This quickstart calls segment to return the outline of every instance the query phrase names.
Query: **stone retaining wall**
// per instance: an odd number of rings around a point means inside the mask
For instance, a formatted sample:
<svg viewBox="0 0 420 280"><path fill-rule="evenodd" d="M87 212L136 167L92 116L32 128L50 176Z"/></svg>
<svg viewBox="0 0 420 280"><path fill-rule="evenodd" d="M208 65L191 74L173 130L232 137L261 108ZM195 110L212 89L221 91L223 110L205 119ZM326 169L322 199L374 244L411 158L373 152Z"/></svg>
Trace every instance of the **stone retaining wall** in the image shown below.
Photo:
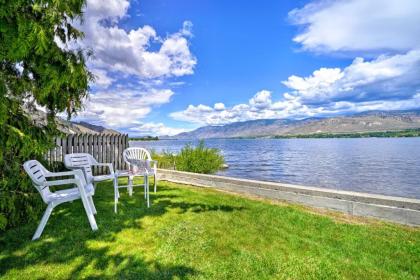
<svg viewBox="0 0 420 280"><path fill-rule="evenodd" d="M200 174L169 170L160 169L158 172L160 180L164 180L179 183L212 188L238 193L249 194L272 199L276 199L299 203L313 207L324 208L335 210L349 214L359 216L373 217L398 223L417 226L420 226L420 200L407 198L380 195L312 187L303 186L281 183L242 179L221 176Z"/></svg>

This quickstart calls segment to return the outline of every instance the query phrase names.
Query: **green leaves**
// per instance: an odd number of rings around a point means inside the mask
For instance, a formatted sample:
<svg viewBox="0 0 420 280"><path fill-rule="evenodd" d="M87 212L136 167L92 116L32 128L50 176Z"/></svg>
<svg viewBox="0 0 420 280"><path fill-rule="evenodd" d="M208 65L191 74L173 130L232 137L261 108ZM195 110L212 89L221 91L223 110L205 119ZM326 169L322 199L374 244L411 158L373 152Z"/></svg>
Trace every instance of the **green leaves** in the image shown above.
<svg viewBox="0 0 420 280"><path fill-rule="evenodd" d="M224 161L223 157L218 149L210 148L206 147L204 142L205 141L201 140L198 146L194 147L189 144L184 147L181 151L179 155L176 156L176 169L181 171L185 171L198 173L211 174L215 173L223 167Z"/></svg>
<svg viewBox="0 0 420 280"><path fill-rule="evenodd" d="M82 37L82 33L72 26L72 22L82 15L83 0L58 1L54 0L22 0L8 1L0 0L1 7L0 12L0 229L16 225L36 216L43 207L37 194L22 169L23 162L30 159L37 159L42 161L45 153L52 147L52 141L57 134L54 117L59 112L67 111L69 117L81 108L83 99L88 95L89 83L92 77L85 64L84 50L60 48ZM28 114L28 101L33 101L47 109L48 113L48 119L46 124L35 123ZM62 41L59 47L56 40Z"/></svg>

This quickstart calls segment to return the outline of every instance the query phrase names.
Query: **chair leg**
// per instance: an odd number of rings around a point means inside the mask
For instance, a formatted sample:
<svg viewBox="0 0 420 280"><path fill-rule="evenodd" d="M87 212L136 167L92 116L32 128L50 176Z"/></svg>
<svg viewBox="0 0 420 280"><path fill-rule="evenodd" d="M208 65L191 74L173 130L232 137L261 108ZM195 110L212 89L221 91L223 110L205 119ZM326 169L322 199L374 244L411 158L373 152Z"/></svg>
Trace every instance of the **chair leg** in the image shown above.
<svg viewBox="0 0 420 280"><path fill-rule="evenodd" d="M154 193L156 193L157 189L157 177L155 173L154 175Z"/></svg>
<svg viewBox="0 0 420 280"><path fill-rule="evenodd" d="M131 197L133 193L133 187L132 187L134 179L134 176L129 176L128 183L128 192Z"/></svg>
<svg viewBox="0 0 420 280"><path fill-rule="evenodd" d="M91 207L90 207L88 198L84 195L81 195L82 202L89 221L91 227L94 231L98 229L95 218L94 217Z"/></svg>
<svg viewBox="0 0 420 280"><path fill-rule="evenodd" d="M144 187L144 197L146 200L147 196L147 186L146 188L147 175L145 175L144 178L144 185L143 183Z"/></svg>
<svg viewBox="0 0 420 280"><path fill-rule="evenodd" d="M116 178L118 177L114 178L114 212L117 213L117 205L119 196L118 187L118 178Z"/></svg>
<svg viewBox="0 0 420 280"><path fill-rule="evenodd" d="M114 212L117 213L117 206L118 200L117 195L115 192L114 199Z"/></svg>
<svg viewBox="0 0 420 280"><path fill-rule="evenodd" d="M147 205L148 209L150 207L149 192L149 181L148 176L145 176L146 185L147 201Z"/></svg>
<svg viewBox="0 0 420 280"><path fill-rule="evenodd" d="M55 206L52 204L48 204L48 206L42 218L40 223L37 228L32 238L32 240L34 240L38 239L41 235L51 214L53 209Z"/></svg>
<svg viewBox="0 0 420 280"><path fill-rule="evenodd" d="M94 215L95 214L96 216L97 212L96 207L94 205L93 198L92 196L88 196L88 201L89 199L91 209Z"/></svg>

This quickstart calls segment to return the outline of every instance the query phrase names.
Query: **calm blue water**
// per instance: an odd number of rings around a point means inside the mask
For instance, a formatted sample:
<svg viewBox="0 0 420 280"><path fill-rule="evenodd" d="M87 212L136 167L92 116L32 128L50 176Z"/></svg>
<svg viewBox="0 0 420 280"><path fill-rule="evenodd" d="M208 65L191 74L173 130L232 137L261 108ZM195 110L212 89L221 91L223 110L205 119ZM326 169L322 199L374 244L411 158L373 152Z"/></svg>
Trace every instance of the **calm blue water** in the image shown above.
<svg viewBox="0 0 420 280"><path fill-rule="evenodd" d="M206 144L211 147L218 148L222 151L229 168L218 173L222 175L243 178L300 184L304 185L381 194L420 198L420 138L358 138L356 139L252 139L246 140L240 139L215 139L207 140ZM161 140L159 141L141 141L131 142L130 146L139 146L160 151L178 152L187 143L192 141L178 140Z"/></svg>

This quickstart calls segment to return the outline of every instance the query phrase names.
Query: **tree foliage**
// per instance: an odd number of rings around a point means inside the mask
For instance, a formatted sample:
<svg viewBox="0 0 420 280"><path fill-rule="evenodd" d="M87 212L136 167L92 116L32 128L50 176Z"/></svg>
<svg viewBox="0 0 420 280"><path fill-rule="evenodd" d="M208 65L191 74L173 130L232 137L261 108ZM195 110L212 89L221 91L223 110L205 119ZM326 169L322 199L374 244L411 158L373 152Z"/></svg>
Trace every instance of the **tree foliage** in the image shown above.
<svg viewBox="0 0 420 280"><path fill-rule="evenodd" d="M83 99L87 96L89 81L93 78L85 63L85 57L89 56L89 52L74 47L77 39L84 35L75 27L74 22L80 21L85 0L69 0L65 1L51 0L0 0L0 189L0 229L16 225L36 216L41 208L41 201L22 169L23 162L29 159L42 159L47 150L52 147L52 140L58 133L55 124L55 114L66 111L69 117L81 108ZM41 106L47 110L47 120L42 123L35 123L30 114L35 105Z"/></svg>

